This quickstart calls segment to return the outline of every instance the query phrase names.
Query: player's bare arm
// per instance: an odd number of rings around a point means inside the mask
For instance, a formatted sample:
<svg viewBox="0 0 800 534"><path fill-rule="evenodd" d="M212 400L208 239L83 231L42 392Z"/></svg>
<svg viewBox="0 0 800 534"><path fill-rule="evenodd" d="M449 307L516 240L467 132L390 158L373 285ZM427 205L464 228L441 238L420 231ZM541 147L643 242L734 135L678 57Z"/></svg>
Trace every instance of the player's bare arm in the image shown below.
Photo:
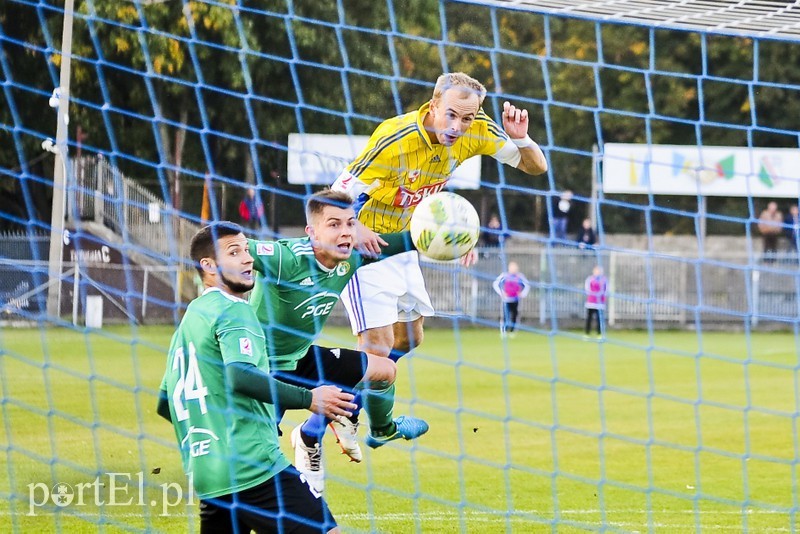
<svg viewBox="0 0 800 534"><path fill-rule="evenodd" d="M504 129L512 141L517 145L521 158L517 168L530 175L538 175L547 171L548 167L547 161L539 145L529 137L528 132L529 124L528 111L514 106L511 102L505 101L503 107L502 117Z"/></svg>
<svg viewBox="0 0 800 534"><path fill-rule="evenodd" d="M377 233L367 227L359 221L356 221L355 248L364 255L370 257L378 257L381 253L381 247L388 245ZM355 200L363 194L368 196L369 186L345 170L339 176L331 186L331 190L347 193Z"/></svg>
<svg viewBox="0 0 800 534"><path fill-rule="evenodd" d="M387 246L388 244L379 234L368 228L362 223L356 219L355 248L368 257L377 257L381 255L381 246Z"/></svg>
<svg viewBox="0 0 800 534"><path fill-rule="evenodd" d="M404 230L404 232L385 234L377 234L382 240L385 246L380 257L369 257L368 262L377 260L397 254L417 249L409 232ZM459 258L461 265L468 267L476 264L478 260L478 255L474 247Z"/></svg>

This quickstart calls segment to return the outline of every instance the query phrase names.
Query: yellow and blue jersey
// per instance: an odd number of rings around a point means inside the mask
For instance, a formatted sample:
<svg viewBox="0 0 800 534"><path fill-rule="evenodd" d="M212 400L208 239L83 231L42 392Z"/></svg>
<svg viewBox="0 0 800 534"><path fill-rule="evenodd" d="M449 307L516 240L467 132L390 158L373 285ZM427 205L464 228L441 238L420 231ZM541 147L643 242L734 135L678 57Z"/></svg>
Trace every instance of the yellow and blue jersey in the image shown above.
<svg viewBox="0 0 800 534"><path fill-rule="evenodd" d="M368 186L368 197L359 211L359 220L369 228L379 233L399 232L407 228L413 208L426 197L442 190L453 172L464 160L476 155L494 156L508 140L507 133L480 108L470 128L451 146L431 143L422 121L430 109L427 102L418 110L386 120L375 130L361 154L343 171Z"/></svg>

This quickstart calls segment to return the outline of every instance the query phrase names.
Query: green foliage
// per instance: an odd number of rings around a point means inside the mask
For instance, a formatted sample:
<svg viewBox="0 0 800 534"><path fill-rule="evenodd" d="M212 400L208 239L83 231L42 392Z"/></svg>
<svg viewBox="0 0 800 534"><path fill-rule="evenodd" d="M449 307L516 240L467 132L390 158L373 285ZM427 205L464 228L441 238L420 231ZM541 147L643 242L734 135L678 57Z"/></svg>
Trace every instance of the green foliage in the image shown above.
<svg viewBox="0 0 800 534"><path fill-rule="evenodd" d="M57 71L49 65L43 51L48 45L36 11L29 7L11 2L0 2L0 34L10 39L0 42L0 52L9 70L0 68L0 80L36 89L38 93L5 86L0 92L0 123L6 126L0 130L0 167L14 173L22 173L24 179L18 180L10 179L7 174L0 177L0 211L6 215L24 220L49 218L52 188L30 178L37 176L52 176L53 159L42 152L41 143L44 137L55 138L55 113L51 112L47 102L58 75ZM0 220L0 231L15 226L6 218ZM32 46L20 46L17 42L28 43ZM40 132L39 136L24 131Z"/></svg>
<svg viewBox="0 0 800 534"><path fill-rule="evenodd" d="M75 25L72 96L91 105L72 104L72 139L78 124L89 135L87 144L112 151L110 129L119 152L130 156L117 161L128 175L156 184L160 165L181 165L184 180L196 184L209 169L235 183L250 177L250 157L263 182L294 190L274 177L285 173L286 152L265 145L285 146L289 132L369 134L381 119L417 108L430 97L433 81L445 70L464 70L482 81L495 96L487 99L484 108L496 117L506 96L530 112L532 138L558 149L549 151L553 187L589 196L592 146L602 142L740 144L763 146L797 146L796 136L769 131L794 129L800 106L798 91L773 84L798 84L799 47L785 43L597 23L452 2L441 5L435 0L393 1L394 19L386 3L361 0L334 2L273 0L234 2L167 2L139 5L123 0L79 1ZM61 18L48 13L44 29L34 8L6 1L0 8L0 23L8 36L45 47L47 31L58 45ZM57 54L49 67L42 52L4 44L15 81L49 94L60 58ZM15 103L25 127L53 135L53 118L40 112L44 96L17 91ZM509 194L504 205L515 229L531 229L545 214L532 212L530 195ZM615 232L642 222L643 213L609 209L604 221ZM502 171L505 183L548 190L551 184L507 168ZM0 156L9 161L17 159L8 132L0 132ZM500 181L497 165L487 160L482 177L489 183ZM681 209L693 209L694 198L656 199ZM688 230L657 219L655 232ZM727 215L746 215L735 201L721 208ZM37 154L34 139L24 139L28 159ZM199 201L184 197L184 209L199 212ZM0 119L10 125L9 106L0 106ZM746 134L756 112L758 129ZM711 123L698 128L689 122L702 119ZM289 224L301 214L285 213ZM710 223L711 232L725 229ZM704 73L703 50L708 54Z"/></svg>

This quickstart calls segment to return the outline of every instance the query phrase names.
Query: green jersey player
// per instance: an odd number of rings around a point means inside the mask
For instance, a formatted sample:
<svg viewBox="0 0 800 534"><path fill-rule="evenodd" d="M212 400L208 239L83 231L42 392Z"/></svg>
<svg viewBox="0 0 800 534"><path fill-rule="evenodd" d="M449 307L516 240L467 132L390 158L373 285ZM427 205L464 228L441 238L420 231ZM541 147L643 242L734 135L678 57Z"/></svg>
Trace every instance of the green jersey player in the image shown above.
<svg viewBox="0 0 800 534"><path fill-rule="evenodd" d="M200 501L201 531L265 531L338 532L335 522L322 498L289 463L279 448L274 404L285 408L307 408L330 417L351 415L353 396L333 386L320 387L312 391L283 383L271 377L263 333L253 310L242 297L253 285L253 260L248 251L247 241L238 226L227 222L202 228L192 240L190 252L205 285L205 292L190 304L171 341L157 412L173 423L185 470L190 477Z"/></svg>
<svg viewBox="0 0 800 534"><path fill-rule="evenodd" d="M428 424L419 419L401 416L393 419L395 364L392 360L364 352L340 348L326 348L313 345L345 287L361 265L375 260L353 251L356 223L352 201L348 194L326 190L311 196L306 203L307 238L287 239L272 242L250 241L250 251L255 259L254 268L260 273L250 300L263 327L273 374L283 381L309 388L324 383L362 392L371 428L366 443L374 449L394 439L413 439L428 431ZM315 416L293 430L291 439L295 452L295 465L320 492L324 486L324 471L321 461L321 438L330 419ZM362 456L356 439L357 419L338 417L333 426L344 453L359 462ZM382 235L383 255L388 256L414 250L409 233Z"/></svg>

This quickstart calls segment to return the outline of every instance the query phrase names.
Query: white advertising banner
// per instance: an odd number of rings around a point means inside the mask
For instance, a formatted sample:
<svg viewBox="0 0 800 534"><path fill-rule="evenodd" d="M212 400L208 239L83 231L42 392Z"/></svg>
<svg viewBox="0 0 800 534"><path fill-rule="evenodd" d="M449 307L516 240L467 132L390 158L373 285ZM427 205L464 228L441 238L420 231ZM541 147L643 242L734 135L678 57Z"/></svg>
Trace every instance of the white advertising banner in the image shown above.
<svg viewBox="0 0 800 534"><path fill-rule="evenodd" d="M359 154L367 144L369 136L361 136L318 134L299 134L293 133L288 136L288 153L287 178L289 183L298 184L331 185L343 168ZM454 172L449 182L449 186L456 189L476 189L480 188L481 160L480 156L475 156L463 162Z"/></svg>
<svg viewBox="0 0 800 534"><path fill-rule="evenodd" d="M682 145L655 145L606 143L604 147L602 181L604 193L620 193L680 195L776 197L798 198L800 192L800 149L731 147Z"/></svg>

